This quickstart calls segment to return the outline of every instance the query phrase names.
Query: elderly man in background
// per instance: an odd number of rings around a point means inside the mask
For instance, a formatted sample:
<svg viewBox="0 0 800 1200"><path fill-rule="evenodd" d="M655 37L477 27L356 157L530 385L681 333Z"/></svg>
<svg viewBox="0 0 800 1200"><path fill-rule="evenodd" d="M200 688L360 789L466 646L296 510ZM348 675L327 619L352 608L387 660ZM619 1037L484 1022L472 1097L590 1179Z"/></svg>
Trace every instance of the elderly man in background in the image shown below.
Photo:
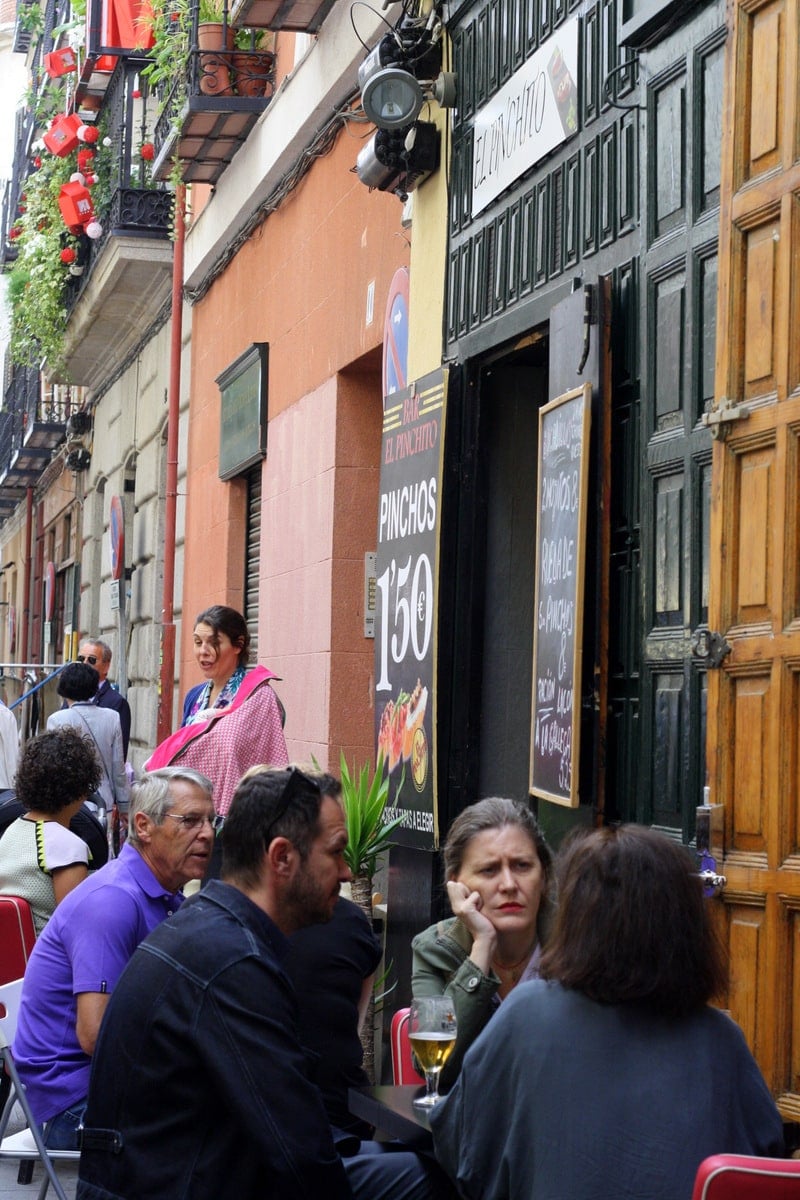
<svg viewBox="0 0 800 1200"><path fill-rule="evenodd" d="M201 878L206 870L214 837L211 781L191 769L175 767L152 773L133 787L128 840L118 857L77 887L58 907L35 946L25 974L13 1053L36 1120L45 1124L45 1144L54 1149L77 1149L76 1135L86 1103L91 1062L100 1023L117 981L138 944L158 925L177 910L183 899L180 889L189 880Z"/></svg>
<svg viewBox="0 0 800 1200"><path fill-rule="evenodd" d="M86 637L80 644L77 657L77 662L84 662L95 668L99 674L100 682L94 698L94 703L100 707L114 710L118 714L122 733L123 749L123 757L127 760L131 726L131 711L128 701L107 681L112 658L112 648L102 639Z"/></svg>

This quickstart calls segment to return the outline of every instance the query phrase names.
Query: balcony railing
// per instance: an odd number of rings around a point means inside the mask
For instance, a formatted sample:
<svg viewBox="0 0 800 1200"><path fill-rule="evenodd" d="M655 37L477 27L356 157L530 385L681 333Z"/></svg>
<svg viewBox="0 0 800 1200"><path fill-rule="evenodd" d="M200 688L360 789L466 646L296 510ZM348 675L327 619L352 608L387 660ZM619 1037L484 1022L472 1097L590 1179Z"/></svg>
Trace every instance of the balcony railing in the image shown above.
<svg viewBox="0 0 800 1200"><path fill-rule="evenodd" d="M14 138L14 154L11 179L8 183L3 203L2 222L2 239L0 243L0 260L3 264L15 261L17 256L17 248L11 232L17 221L21 197L25 189L26 180L31 169L31 147L35 131L35 120L32 113L19 110L15 115Z"/></svg>
<svg viewBox="0 0 800 1200"><path fill-rule="evenodd" d="M28 486L34 486L42 472L52 458L53 451L64 438L67 421L73 408L70 389L55 387L44 389L38 367L17 368L5 393L3 407L0 413L0 515L17 504Z"/></svg>
<svg viewBox="0 0 800 1200"><path fill-rule="evenodd" d="M68 308L73 307L90 282L94 267L112 238L154 238L168 242L171 224L172 193L162 184L152 179L152 161L142 156L142 148L153 144L156 101L148 92L146 82L141 75L146 59L132 57L119 60L104 95L100 119L111 146L100 154L113 153L113 159L108 185L109 203L96 213L104 231L99 239L94 240L81 236L76 270L70 277L67 299Z"/></svg>
<svg viewBox="0 0 800 1200"><path fill-rule="evenodd" d="M201 25L196 4L192 10L187 62L164 95L162 110L155 131L156 156L153 174L160 179L174 178L176 162L183 182L215 183L245 140L272 97L275 77L275 57L270 50L259 47L252 36L250 45L234 46L235 32L227 19L227 5L223 10L221 24Z"/></svg>

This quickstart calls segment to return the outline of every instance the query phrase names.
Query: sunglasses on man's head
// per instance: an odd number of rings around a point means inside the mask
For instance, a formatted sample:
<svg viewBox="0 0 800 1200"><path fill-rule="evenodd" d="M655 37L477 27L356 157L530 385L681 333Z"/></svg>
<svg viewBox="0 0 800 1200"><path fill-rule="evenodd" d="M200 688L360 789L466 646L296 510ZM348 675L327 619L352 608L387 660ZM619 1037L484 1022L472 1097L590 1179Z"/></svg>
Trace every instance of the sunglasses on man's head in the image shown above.
<svg viewBox="0 0 800 1200"><path fill-rule="evenodd" d="M266 830L267 834L285 814L294 800L301 795L307 795L309 790L319 793L320 789L319 783L305 774L296 767L290 767L287 781L279 798L277 810Z"/></svg>
<svg viewBox="0 0 800 1200"><path fill-rule="evenodd" d="M77 661L81 663L87 663L90 665L95 666L98 660L97 656L93 655L80 655L80 653L77 657Z"/></svg>

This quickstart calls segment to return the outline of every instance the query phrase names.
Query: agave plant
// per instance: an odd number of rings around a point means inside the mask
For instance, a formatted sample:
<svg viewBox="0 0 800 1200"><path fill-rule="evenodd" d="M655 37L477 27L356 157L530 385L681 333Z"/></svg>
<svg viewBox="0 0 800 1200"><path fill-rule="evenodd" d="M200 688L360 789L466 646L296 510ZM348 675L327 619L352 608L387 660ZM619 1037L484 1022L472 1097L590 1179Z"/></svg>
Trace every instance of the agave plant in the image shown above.
<svg viewBox="0 0 800 1200"><path fill-rule="evenodd" d="M342 798L349 841L344 855L353 876L352 893L354 901L359 904L371 920L372 881L379 857L393 845L391 835L402 819L397 818L385 823L383 819L389 796L389 779L383 777L383 756L380 752L374 770L367 763L357 772L354 767L352 775L343 752L340 757L340 770L342 789Z"/></svg>

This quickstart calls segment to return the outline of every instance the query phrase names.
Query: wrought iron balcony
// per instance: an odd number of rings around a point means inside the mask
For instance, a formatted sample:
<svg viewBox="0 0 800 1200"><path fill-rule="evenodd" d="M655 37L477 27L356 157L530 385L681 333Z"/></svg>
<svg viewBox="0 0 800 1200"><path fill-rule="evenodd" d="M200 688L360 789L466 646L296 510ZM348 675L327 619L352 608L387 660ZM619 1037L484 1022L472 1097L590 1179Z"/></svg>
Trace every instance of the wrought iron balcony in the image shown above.
<svg viewBox="0 0 800 1200"><path fill-rule="evenodd" d="M44 389L38 367L17 368L5 393L3 407L0 411L0 517L8 513L24 498L27 487L34 486L52 458L54 449L65 439L66 425L72 406L70 389L55 387Z"/></svg>
<svg viewBox="0 0 800 1200"><path fill-rule="evenodd" d="M3 199L2 222L2 240L0 244L0 262L4 264L14 262L17 257L17 248L15 240L15 229L26 180L31 168L31 146L35 131L35 120L30 112L17 111L15 116L14 139L14 154L11 180L7 182Z"/></svg>
<svg viewBox="0 0 800 1200"><path fill-rule="evenodd" d="M122 361L156 315L170 293L172 248L170 239L172 192L152 178L153 126L156 103L140 73L148 60L132 57L118 60L103 97L97 120L111 145L98 150L98 157L110 154L113 158L107 193L109 201L95 212L104 232L93 241L84 235L79 239L78 258L72 268L67 297L69 316L64 357L73 382L95 387L115 365Z"/></svg>
<svg viewBox="0 0 800 1200"><path fill-rule="evenodd" d="M199 23L197 7L192 10L187 62L183 73L179 71L164 95L162 110L155 130L156 156L153 175L160 179L174 178L176 162L180 178L185 182L215 183L228 165L271 99L274 90L275 60L273 52L256 44L260 35L246 35L235 31L227 20L227 4L221 11L220 24L206 25Z"/></svg>

